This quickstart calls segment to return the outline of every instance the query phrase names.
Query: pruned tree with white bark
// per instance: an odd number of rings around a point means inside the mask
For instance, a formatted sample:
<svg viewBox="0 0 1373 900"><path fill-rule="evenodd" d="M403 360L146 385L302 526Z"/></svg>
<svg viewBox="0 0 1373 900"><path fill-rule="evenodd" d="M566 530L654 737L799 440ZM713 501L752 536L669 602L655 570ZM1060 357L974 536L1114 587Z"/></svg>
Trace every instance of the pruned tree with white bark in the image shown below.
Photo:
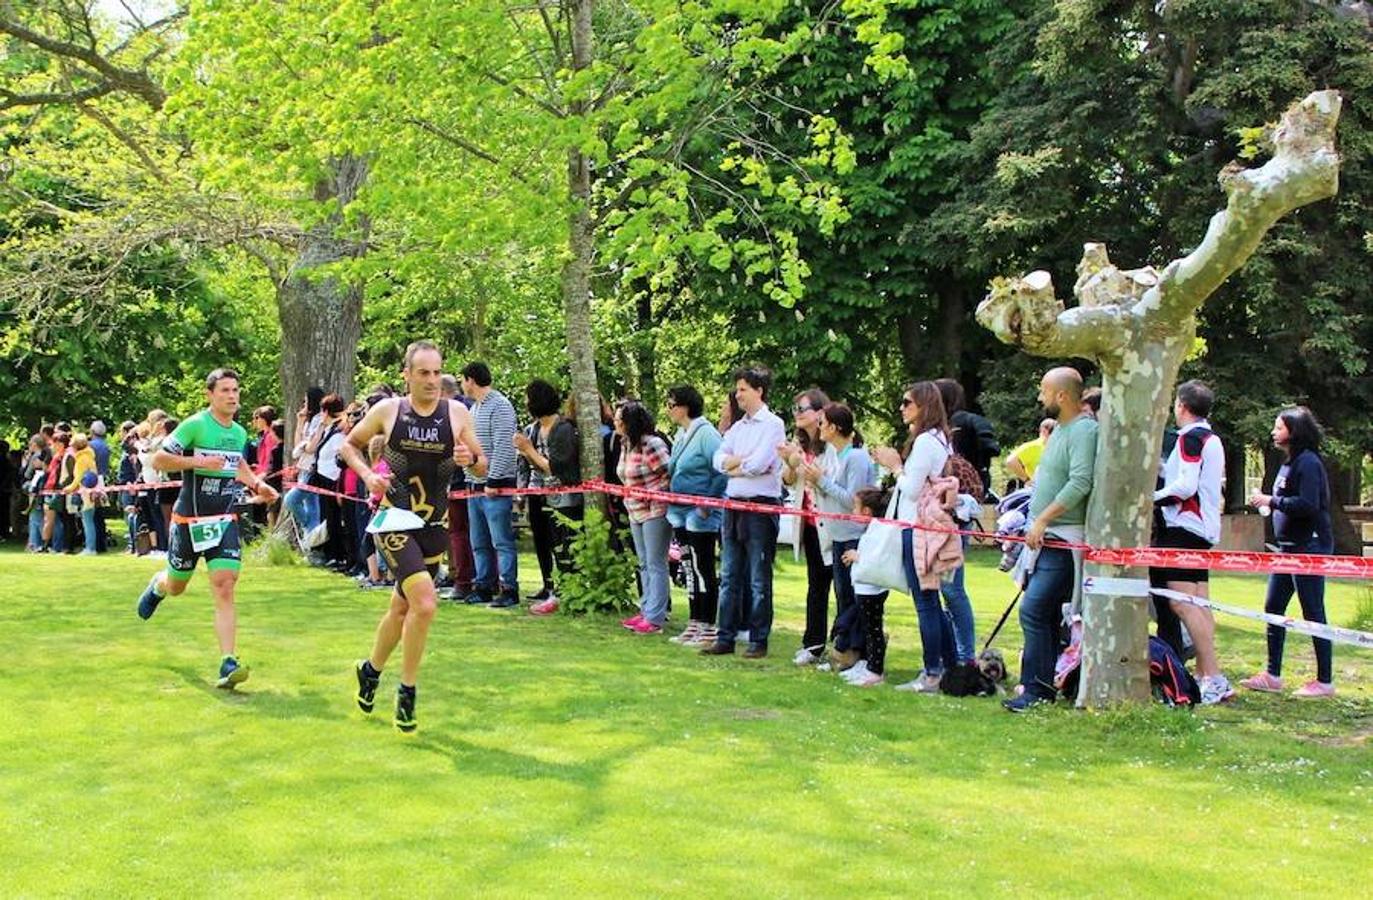
<svg viewBox="0 0 1373 900"><path fill-rule="evenodd" d="M1177 374L1196 337L1196 313L1211 294L1250 258L1269 229L1286 213L1337 194L1339 165L1334 139L1342 101L1336 90L1317 91L1291 107L1268 135L1269 160L1258 169L1229 164L1218 176L1228 204L1212 218L1202 242L1187 256L1169 262L1161 272L1150 266L1123 272L1111 263L1104 243L1086 243L1073 292L1079 304L1065 309L1047 272L1037 270L1020 278L996 278L975 316L1001 340L1040 357L1089 359L1101 369L1103 393L1094 488L1087 510L1086 539L1093 547L1118 548L1145 546L1149 541L1153 489L1158 468L1160 437L1170 410ZM1079 705L1092 708L1149 698L1147 629L1149 612L1146 598L1092 593L1083 596L1084 650ZM1087 575L1142 577L1144 573L1113 566L1088 565Z"/></svg>

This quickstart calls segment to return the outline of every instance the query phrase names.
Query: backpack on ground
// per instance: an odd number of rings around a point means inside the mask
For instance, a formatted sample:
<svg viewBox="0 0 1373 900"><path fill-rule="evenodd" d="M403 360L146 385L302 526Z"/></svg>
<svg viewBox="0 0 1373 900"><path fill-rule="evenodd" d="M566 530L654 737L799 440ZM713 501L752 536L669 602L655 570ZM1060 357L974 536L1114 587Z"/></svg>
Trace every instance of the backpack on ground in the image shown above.
<svg viewBox="0 0 1373 900"><path fill-rule="evenodd" d="M1149 639L1149 666L1151 687L1156 698L1171 707L1183 706L1191 708L1200 703L1200 690L1197 682L1172 647L1166 642L1152 635Z"/></svg>

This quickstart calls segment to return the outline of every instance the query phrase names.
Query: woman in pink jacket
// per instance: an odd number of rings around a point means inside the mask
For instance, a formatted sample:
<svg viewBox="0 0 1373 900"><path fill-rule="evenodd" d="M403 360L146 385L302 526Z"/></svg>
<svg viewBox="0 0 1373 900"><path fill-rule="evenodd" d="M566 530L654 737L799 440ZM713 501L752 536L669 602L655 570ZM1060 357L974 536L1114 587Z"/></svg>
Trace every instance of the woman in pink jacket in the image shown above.
<svg viewBox="0 0 1373 900"><path fill-rule="evenodd" d="M972 609L965 593L949 596L946 611L938 585L942 573L953 571L963 564L959 535L937 529L952 529L952 521L942 507L949 497L957 498L956 478L952 488L943 477L951 451L950 432L940 392L933 382L923 381L908 386L901 399L901 415L910 432L905 458L892 447L878 447L872 452L876 462L898 475L896 486L899 496L897 514L902 521L918 522L923 528L904 530L902 543L907 582L915 601L922 646L923 670L915 680L898 685L896 689L924 693L937 692L945 669L974 659L975 636Z"/></svg>

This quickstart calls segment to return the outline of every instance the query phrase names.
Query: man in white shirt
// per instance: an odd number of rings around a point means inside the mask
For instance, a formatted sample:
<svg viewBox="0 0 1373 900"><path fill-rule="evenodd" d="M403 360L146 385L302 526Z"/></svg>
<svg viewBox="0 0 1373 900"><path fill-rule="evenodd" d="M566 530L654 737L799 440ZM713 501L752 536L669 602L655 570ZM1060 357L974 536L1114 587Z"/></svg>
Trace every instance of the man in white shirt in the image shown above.
<svg viewBox="0 0 1373 900"><path fill-rule="evenodd" d="M1163 486L1154 492L1154 501L1163 516L1156 546L1175 549L1210 550L1221 540L1222 485L1225 469L1225 456L1221 440L1211 428L1207 417L1214 403L1214 394L1206 384L1193 380L1178 386L1173 412L1180 431L1163 469ZM1194 642L1203 705L1218 703L1234 696L1235 692L1220 670L1214 642L1215 625L1212 610L1169 599L1170 610L1185 624ZM1163 582L1169 590L1205 598L1209 596L1209 570L1174 567L1151 569L1153 583Z"/></svg>
<svg viewBox="0 0 1373 900"><path fill-rule="evenodd" d="M742 612L746 615L750 639L744 658L757 659L766 657L773 616L773 569L779 521L779 515L726 509L722 529L720 593L717 640L700 651L705 655L732 655ZM755 365L735 372L735 397L744 415L729 428L713 458L715 468L727 476L726 498L775 506L781 506L781 461L776 448L786 440L784 423L768 409L765 401L772 379L770 370Z"/></svg>

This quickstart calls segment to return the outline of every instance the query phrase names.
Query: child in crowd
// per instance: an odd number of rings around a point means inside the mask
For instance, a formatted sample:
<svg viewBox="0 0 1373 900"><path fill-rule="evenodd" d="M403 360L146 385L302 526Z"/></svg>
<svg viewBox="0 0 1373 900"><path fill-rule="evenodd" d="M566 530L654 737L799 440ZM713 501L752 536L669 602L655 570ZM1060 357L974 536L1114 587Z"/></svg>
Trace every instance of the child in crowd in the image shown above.
<svg viewBox="0 0 1373 900"><path fill-rule="evenodd" d="M885 683L885 657L887 642L883 629L884 605L889 592L879 587L854 581L853 586L860 624L864 637L866 657L842 672L842 677L850 684L861 687L871 687ZM884 516L890 499L890 492L875 488L867 488L854 493L853 515L877 517ZM858 560L858 550L854 549L843 553L842 562L850 567Z"/></svg>
<svg viewBox="0 0 1373 900"><path fill-rule="evenodd" d="M364 531L361 547L361 552L366 556L367 576L360 582L360 587L367 589L389 587L389 583L384 579L373 535ZM368 442L368 457L371 468L379 475L390 475L391 471L383 456L386 440L385 435L376 435ZM382 499L381 494L373 493L368 496L368 510L374 514L379 507Z"/></svg>

